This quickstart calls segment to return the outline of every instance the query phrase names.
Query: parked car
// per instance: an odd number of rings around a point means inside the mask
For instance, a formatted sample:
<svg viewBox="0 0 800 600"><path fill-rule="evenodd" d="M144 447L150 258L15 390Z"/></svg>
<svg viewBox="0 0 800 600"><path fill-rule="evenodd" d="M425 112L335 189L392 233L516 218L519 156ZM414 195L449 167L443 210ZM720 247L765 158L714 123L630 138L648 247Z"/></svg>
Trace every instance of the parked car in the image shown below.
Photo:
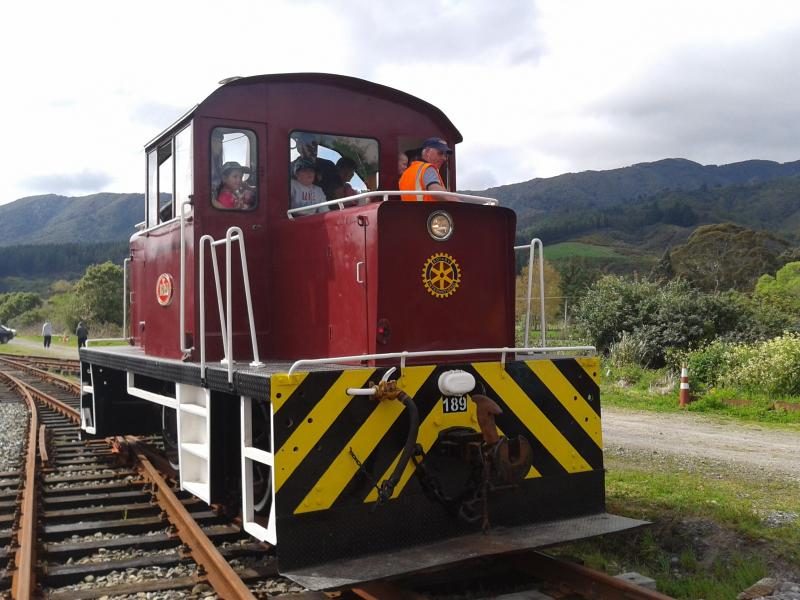
<svg viewBox="0 0 800 600"><path fill-rule="evenodd" d="M0 343L4 344L9 342L13 337L14 339L17 330L0 325Z"/></svg>

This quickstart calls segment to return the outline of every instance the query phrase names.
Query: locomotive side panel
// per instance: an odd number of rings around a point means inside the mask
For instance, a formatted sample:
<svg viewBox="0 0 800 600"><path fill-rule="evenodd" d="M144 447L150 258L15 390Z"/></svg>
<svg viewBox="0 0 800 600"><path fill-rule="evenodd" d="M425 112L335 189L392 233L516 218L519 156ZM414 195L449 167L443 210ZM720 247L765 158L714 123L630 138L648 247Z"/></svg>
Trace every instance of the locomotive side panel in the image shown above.
<svg viewBox="0 0 800 600"><path fill-rule="evenodd" d="M275 265L271 279L276 284L273 299L276 308L273 357L282 358L344 356L368 353L367 281L370 276L370 267L367 263L368 248L365 234L376 206L311 215L280 223L274 227L274 247Z"/></svg>
<svg viewBox="0 0 800 600"><path fill-rule="evenodd" d="M134 256L134 263L138 260L143 260L145 266L140 271L137 264L135 272L143 275L133 281L133 288L136 299L141 304L137 312L140 320L134 325L138 330L142 345L147 354L171 358L181 358L179 343L179 323L180 301L179 293L180 271L180 246L179 223L170 222L143 234L143 257ZM188 286L187 297L192 298L192 287Z"/></svg>

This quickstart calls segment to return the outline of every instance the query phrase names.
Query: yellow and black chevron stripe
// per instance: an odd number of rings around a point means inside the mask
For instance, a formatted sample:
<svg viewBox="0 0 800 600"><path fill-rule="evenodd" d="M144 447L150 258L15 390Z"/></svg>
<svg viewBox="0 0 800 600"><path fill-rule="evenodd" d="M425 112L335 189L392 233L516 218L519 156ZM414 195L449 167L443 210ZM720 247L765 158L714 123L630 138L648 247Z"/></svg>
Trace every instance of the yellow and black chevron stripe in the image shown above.
<svg viewBox="0 0 800 600"><path fill-rule="evenodd" d="M398 401L377 402L369 396L348 396L346 389L364 387L381 378L386 368L360 368L340 371L325 371L292 375L274 375L271 380L271 399L274 418L275 488L278 515L314 513L345 505L372 503L378 499L374 484L388 478L398 461L408 429L404 406ZM488 394L504 411L496 418L499 431L506 435L526 435L534 449L534 460L527 479L544 479L602 470L602 443L598 384L599 360L594 357L541 359L506 363L494 362L406 367L398 378L398 386L414 399L419 411L420 424L417 442L428 452L440 432L451 427L478 428L474 402L469 402L466 413L445 413L437 382L441 372L456 368L470 371L477 378L476 392ZM409 484L415 468L410 463L395 489L393 499L411 492Z"/></svg>

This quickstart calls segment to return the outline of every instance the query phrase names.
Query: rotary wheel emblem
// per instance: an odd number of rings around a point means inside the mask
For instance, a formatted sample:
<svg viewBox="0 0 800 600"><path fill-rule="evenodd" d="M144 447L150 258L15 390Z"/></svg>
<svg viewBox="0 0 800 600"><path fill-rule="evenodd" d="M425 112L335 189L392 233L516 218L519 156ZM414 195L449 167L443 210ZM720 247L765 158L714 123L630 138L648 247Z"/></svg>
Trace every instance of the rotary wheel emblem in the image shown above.
<svg viewBox="0 0 800 600"><path fill-rule="evenodd" d="M456 291L461 280L461 270L456 260L451 256L445 253L436 253L427 259L422 270L422 278L425 289L433 296L439 298L445 298L450 296Z"/></svg>

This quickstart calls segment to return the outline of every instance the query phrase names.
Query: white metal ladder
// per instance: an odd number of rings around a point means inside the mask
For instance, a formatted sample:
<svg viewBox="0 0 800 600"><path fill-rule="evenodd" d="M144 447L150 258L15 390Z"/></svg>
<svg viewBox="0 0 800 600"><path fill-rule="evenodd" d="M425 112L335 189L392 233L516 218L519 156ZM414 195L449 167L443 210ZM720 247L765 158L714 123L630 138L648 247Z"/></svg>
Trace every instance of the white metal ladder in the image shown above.
<svg viewBox="0 0 800 600"><path fill-rule="evenodd" d="M249 397L242 396L240 404L241 412L241 467L243 527L245 531L260 540L273 544L277 544L274 482L273 411L269 406L269 451L254 446L252 410L255 402ZM254 489L254 472L258 465L269 468L262 470L267 472L268 481L266 493L269 498L259 507L255 506ZM265 513L268 505L269 511L265 527L263 521L258 522L256 518L256 512Z"/></svg>
<svg viewBox="0 0 800 600"><path fill-rule="evenodd" d="M240 227L232 227L227 230L225 239L215 240L211 235L203 235L200 239L200 280L199 291L200 313L200 338L201 372L203 379L206 374L206 363L205 296L205 248L208 243L212 261L220 322L220 329L222 336L224 359L220 362L227 365L229 383L233 384L233 365L234 361L232 343L232 248L233 243L238 243L240 250L241 266L245 292L253 357L250 367L263 366L259 358L255 328L244 237ZM216 247L225 244L226 276L226 296L223 304L219 269L216 251Z"/></svg>

